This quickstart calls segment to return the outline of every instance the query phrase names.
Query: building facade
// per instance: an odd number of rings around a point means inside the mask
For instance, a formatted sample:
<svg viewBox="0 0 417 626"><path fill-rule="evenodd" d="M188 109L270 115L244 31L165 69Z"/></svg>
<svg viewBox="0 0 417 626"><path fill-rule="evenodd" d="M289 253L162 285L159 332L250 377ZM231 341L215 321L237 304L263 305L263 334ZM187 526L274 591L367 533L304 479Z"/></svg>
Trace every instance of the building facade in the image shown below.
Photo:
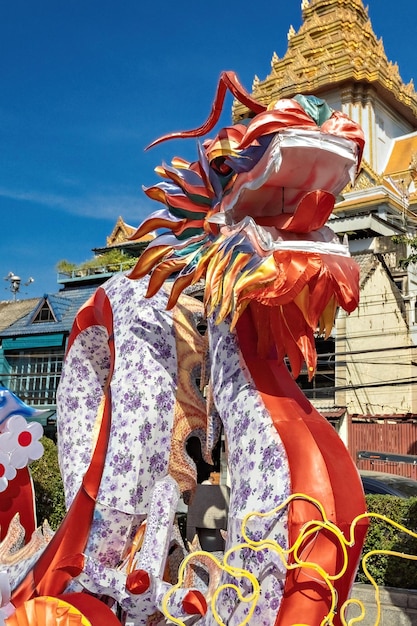
<svg viewBox="0 0 417 626"><path fill-rule="evenodd" d="M417 440L417 398L416 375L417 316L416 312L417 278L415 265L403 266L402 261L410 254L403 237L415 237L417 227L417 96L413 83L403 84L397 64L387 59L382 40L375 35L366 7L361 0L301 0L302 24L298 31L289 26L287 51L282 58L273 54L270 73L262 81L255 75L251 95L266 105L280 98L293 96L298 93L312 94L325 99L330 106L345 113L361 125L365 133L366 143L361 168L354 184L347 187L338 199L328 225L342 238L347 238L351 252L361 268L360 307L349 316L339 311L330 341L317 340L318 354L318 372L314 380L308 384L306 371L299 381L306 394L319 409L332 420L354 455L364 442L392 452L411 453ZM407 434L368 441L362 435L369 423L390 425ZM233 117L236 122L250 114L244 105L234 102Z"/></svg>

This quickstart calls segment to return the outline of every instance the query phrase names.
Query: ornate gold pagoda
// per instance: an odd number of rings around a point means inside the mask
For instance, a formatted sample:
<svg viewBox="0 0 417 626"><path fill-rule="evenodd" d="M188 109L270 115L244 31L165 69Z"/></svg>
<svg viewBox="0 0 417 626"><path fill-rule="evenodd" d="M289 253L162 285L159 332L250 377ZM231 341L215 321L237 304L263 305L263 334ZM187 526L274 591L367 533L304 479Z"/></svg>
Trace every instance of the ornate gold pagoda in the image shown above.
<svg viewBox="0 0 417 626"><path fill-rule="evenodd" d="M348 185L335 207L334 216L379 212L379 207L385 206L390 216L389 221L403 227L404 223L417 229L417 95L412 81L406 85L400 77L398 65L387 59L382 40L376 37L366 8L361 0L301 0L302 24L298 32L291 25L288 32L288 49L281 60L274 52L271 62L271 73L262 81L255 75L252 87L252 95L265 105L284 97L293 97L296 93L313 94L328 100L362 125L366 138L366 145L361 170L353 186ZM232 111L234 123L252 114L245 106L235 100ZM391 123L391 114L396 126ZM338 220L341 230L344 225Z"/></svg>
<svg viewBox="0 0 417 626"><path fill-rule="evenodd" d="M288 33L288 48L282 60L274 53L271 62L271 72L264 81L255 76L252 87L252 94L264 105L283 97L290 97L298 93L319 95L335 87L341 92L342 102L361 101L370 97L372 88L413 127L417 129L417 95L412 81L406 85L402 82L397 64L387 60L382 40L374 34L367 10L361 0L302 0L301 8L303 22L298 32L291 26ZM233 106L233 121L248 116L248 110L236 101Z"/></svg>

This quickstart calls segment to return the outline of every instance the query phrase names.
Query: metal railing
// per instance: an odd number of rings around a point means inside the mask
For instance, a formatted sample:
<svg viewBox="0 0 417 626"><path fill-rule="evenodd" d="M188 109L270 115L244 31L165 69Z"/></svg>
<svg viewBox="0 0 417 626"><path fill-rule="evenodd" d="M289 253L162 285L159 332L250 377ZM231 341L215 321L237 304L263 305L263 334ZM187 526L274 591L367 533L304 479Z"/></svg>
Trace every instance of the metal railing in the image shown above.
<svg viewBox="0 0 417 626"><path fill-rule="evenodd" d="M128 270L132 267L132 261L125 261L127 262L113 263L89 267L77 267L71 270L65 271L58 271L58 282L67 282L73 280L78 280L86 278L96 277L98 275L111 275Z"/></svg>

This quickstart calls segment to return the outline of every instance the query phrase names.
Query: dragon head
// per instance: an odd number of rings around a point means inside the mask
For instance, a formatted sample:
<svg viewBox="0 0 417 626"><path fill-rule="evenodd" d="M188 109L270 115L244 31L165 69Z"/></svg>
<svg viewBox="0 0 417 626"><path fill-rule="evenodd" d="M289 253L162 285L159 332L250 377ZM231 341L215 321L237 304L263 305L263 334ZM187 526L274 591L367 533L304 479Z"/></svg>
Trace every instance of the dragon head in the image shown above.
<svg viewBox="0 0 417 626"><path fill-rule="evenodd" d="M205 139L198 146L198 160L191 163L175 157L170 166L164 164L155 170L164 180L144 191L149 197L162 203L163 208L148 216L131 239L137 239L154 230L162 230L141 256L129 277L137 279L151 272L147 296L151 298L168 278L174 278L168 307L174 306L181 292L191 284L204 279L206 312L220 322L229 316L232 329L245 308L250 305L258 324L258 350L267 357L273 349L278 358L289 357L293 374L297 376L305 359L311 377L316 369L315 330L329 335L338 305L350 313L358 304L358 267L351 259L347 246L341 243L326 224L339 192L356 177L364 145L364 136L359 126L342 113L333 110L322 100L313 96L298 95L291 99L281 99L266 107L254 100L242 87L234 73L225 71L221 76L215 100L208 121L198 129L165 135L150 146L172 138L205 137L218 121L227 88L254 112L254 117L221 129L213 139Z"/></svg>

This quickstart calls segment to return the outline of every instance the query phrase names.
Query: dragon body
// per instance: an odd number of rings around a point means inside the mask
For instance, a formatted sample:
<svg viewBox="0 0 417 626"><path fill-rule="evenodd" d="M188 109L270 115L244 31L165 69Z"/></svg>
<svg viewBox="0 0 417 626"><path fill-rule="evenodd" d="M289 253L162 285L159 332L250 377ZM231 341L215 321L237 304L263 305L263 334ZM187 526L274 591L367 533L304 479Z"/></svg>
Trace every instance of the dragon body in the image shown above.
<svg viewBox="0 0 417 626"><path fill-rule="evenodd" d="M129 276L115 276L80 310L74 325L59 392L59 446L69 509L66 519L28 576L16 586L12 599L18 606L35 596L52 596L80 589L115 599L123 609L126 620L137 625L183 623L274 626L341 624L340 609L350 593L367 525L356 524L354 539L346 549L337 537L349 535L353 522L365 512L365 501L357 470L337 433L307 400L295 382L305 362L310 378L316 369L315 333L330 334L338 306L350 313L358 304L358 267L326 224L338 194L356 174L364 145L360 127L316 98L299 96L263 107L246 93L233 73L224 73L210 119L199 129L161 138L205 136L217 120L226 86L254 111L254 117L225 129L199 147L199 159L191 164L179 158L156 169L163 181L144 191L163 206L143 222L134 238L159 228L164 230L148 247ZM167 559L172 546L172 528L179 496L192 494L197 479L184 445L191 433L202 437L207 457L216 437L218 418L224 428L230 480L229 517L224 561L204 555L212 580L205 589L188 588L181 567L178 581L167 575ZM183 293L204 278L204 303ZM200 335L196 324L205 316L208 322L207 335ZM195 383L196 378L202 379L207 392L204 400ZM140 551L134 546L140 535Z"/></svg>

